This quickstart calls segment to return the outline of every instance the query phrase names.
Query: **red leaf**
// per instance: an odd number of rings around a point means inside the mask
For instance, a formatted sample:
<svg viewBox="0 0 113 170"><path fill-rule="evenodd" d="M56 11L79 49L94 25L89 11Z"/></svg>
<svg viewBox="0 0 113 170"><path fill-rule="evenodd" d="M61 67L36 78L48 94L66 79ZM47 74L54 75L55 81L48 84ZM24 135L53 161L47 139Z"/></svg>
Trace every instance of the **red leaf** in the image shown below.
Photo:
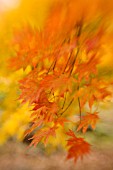
<svg viewBox="0 0 113 170"><path fill-rule="evenodd" d="M72 138L69 138L67 143L67 147L69 147L68 152L67 159L69 159L73 158L75 162L80 158L82 159L84 155L88 154L90 151L90 144L83 140L85 139L81 138L77 138L72 130L68 130L70 131L66 133L67 135L71 137Z"/></svg>

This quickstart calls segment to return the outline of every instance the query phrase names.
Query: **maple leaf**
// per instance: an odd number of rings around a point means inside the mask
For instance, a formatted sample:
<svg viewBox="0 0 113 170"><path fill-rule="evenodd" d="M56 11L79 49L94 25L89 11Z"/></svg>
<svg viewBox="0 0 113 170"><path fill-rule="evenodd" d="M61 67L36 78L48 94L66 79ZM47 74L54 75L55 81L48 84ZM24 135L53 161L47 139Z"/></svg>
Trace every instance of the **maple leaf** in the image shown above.
<svg viewBox="0 0 113 170"><path fill-rule="evenodd" d="M103 100L107 98L105 97L111 96L111 94L109 90L108 89L108 83L105 81L101 79L102 80L94 79L96 78L92 79L91 83L86 85L87 86L86 89L87 87L88 96L89 104L90 108L91 108L95 100L96 101L103 101Z"/></svg>
<svg viewBox="0 0 113 170"><path fill-rule="evenodd" d="M39 32L38 30L34 30L30 25L25 25L27 26L22 26L24 27L20 30L14 30L14 37L12 41L12 44L10 45L13 45L15 50L16 56L11 58L10 61L10 67L15 69L16 70L20 69L21 68L25 69L28 65L35 67L36 67L37 63L38 63L38 59L37 55L39 54L39 44L37 40L39 36Z"/></svg>
<svg viewBox="0 0 113 170"><path fill-rule="evenodd" d="M99 119L98 114L98 112L91 113L87 112L87 114L85 117L84 115L77 129L77 131L78 131L82 129L82 131L84 134L87 130L89 126L89 125L93 128L91 129L95 129L96 124Z"/></svg>
<svg viewBox="0 0 113 170"><path fill-rule="evenodd" d="M43 90L39 88L40 79L42 78L44 73L39 72L37 69L35 69L31 71L26 77L19 81L21 93L19 99L21 99L23 103L28 102L31 104L36 102L39 99L40 93L42 97L42 92ZM46 96L44 92L43 94L43 99L45 102L44 98L47 98L44 96Z"/></svg>
<svg viewBox="0 0 113 170"><path fill-rule="evenodd" d="M41 107L41 105L37 105L35 106L36 110L32 113L31 118L33 118L33 120L32 120L34 124L38 124L38 122L45 123L54 121L55 117L57 116L58 108L57 104L53 102L48 102L48 103L44 105L44 104L43 102Z"/></svg>
<svg viewBox="0 0 113 170"><path fill-rule="evenodd" d="M89 145L86 141L85 142L83 138L79 138L75 136L74 132L72 130L68 130L70 131L66 133L67 135L71 137L71 138L68 139L67 142L68 140L67 145L68 148L69 146L68 152L67 159L69 159L73 158L75 162L79 159L77 158L81 158L82 159L84 155L89 153L90 151L90 143Z"/></svg>
<svg viewBox="0 0 113 170"><path fill-rule="evenodd" d="M70 123L71 121L63 117L59 117L54 121L55 125L59 124L63 127L64 127L64 123Z"/></svg>
<svg viewBox="0 0 113 170"><path fill-rule="evenodd" d="M67 91L67 90L71 92L71 87L70 87L74 81L74 80L73 78L68 76L65 74L58 75L54 73L53 75L48 75L44 77L44 78L40 83L40 88L42 88L46 91L48 89L49 89L55 92L56 90L60 90L58 91L62 92L62 94Z"/></svg>
<svg viewBox="0 0 113 170"><path fill-rule="evenodd" d="M86 103L87 101L88 103L90 108L92 108L92 107L94 103L94 102L98 102L102 101L101 102L105 100L108 96L111 96L111 92L108 89L108 82L105 81L101 79L102 80L96 79L98 78L93 78L90 83L86 83L84 86L82 90L83 94L81 94L81 101L80 105L81 103L81 108L83 108L83 107Z"/></svg>
<svg viewBox="0 0 113 170"><path fill-rule="evenodd" d="M53 102L49 102L47 97L45 93L46 92L42 92L38 98L35 104L34 103L34 107L32 111L33 111L31 115L31 119L32 123L31 128L30 126L29 130L27 130L25 134L27 135L28 134L35 130L36 128L42 126L40 125L44 125L50 122L52 122L56 119L58 110L58 106L57 103Z"/></svg>
<svg viewBox="0 0 113 170"><path fill-rule="evenodd" d="M104 33L101 25L99 25L99 29L97 33L95 34L97 35L92 35L94 36L89 38L89 35L88 38L86 41L86 53L88 53L92 51L98 51L101 45L101 40L103 33Z"/></svg>
<svg viewBox="0 0 113 170"><path fill-rule="evenodd" d="M78 74L78 78L79 82L84 78L87 80L89 80L89 78L92 73L95 74L97 73L97 66L99 63L99 59L94 53L89 59L87 62L81 63L77 65L76 73Z"/></svg>
<svg viewBox="0 0 113 170"><path fill-rule="evenodd" d="M47 142L48 142L48 138L51 136L55 137L56 134L55 131L57 128L57 126L54 126L50 128L45 128L38 130L32 138L30 138L30 141L32 139L32 141L30 145L30 146L34 145L35 146L41 141L43 140L44 145L46 146Z"/></svg>

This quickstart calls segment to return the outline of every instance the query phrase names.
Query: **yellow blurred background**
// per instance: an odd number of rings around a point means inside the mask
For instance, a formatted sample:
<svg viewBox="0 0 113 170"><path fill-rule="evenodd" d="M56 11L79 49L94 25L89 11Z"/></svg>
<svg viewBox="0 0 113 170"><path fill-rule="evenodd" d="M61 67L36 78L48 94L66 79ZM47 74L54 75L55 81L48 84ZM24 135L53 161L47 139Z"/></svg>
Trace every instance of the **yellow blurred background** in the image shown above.
<svg viewBox="0 0 113 170"><path fill-rule="evenodd" d="M8 140L18 141L22 141L24 137L24 132L27 128L29 124L30 118L30 108L28 104L20 105L19 101L17 100L20 92L18 86L18 82L23 76L29 72L29 68L26 69L24 73L22 69L15 72L11 71L8 66L8 62L9 58L13 55L13 51L10 45L10 41L13 34L14 28L18 28L22 25L29 24L40 29L43 28L44 22L48 14L49 9L54 0L0 0L0 142L1 148ZM103 108L104 115L101 115L103 121L98 127L100 134L95 132L94 136L89 133L88 139L98 144L98 139L101 140L100 136L103 135L103 127L105 130L105 135L108 134L108 136L102 136L103 140L107 141L109 146L109 141L113 141L113 129L112 125L113 121L112 111L113 113L112 105L108 104L108 106L102 107L107 109L106 113ZM110 28L106 31L110 32L108 37L104 37L103 41L107 41L109 45L103 48L104 58L103 56L100 72L102 74L108 74L113 80L113 46L112 42L113 36L113 21L110 19ZM56 148L58 144L62 143L63 147L66 144L63 141L62 129L60 129L57 139L49 143L54 143ZM25 147L19 144L20 154L21 152L23 155L22 148L26 154ZM12 142L9 147L15 147L15 142L13 146ZM36 152L33 149L33 151L31 155ZM57 157L55 161L60 161ZM21 166L20 170L25 170ZM97 139L94 138L96 133ZM52 150L51 146L47 147ZM62 159L62 155L60 155L60 159ZM51 162L54 158L50 158ZM103 122L107 120L106 124ZM111 170L110 169L103 169L105 170ZM110 161L110 165L113 165ZM53 169L55 169L56 163ZM44 170L41 168L38 170ZM71 170L73 170L71 165ZM100 165L98 162L98 166ZM14 169L16 170L16 166ZM48 159L45 160L48 161ZM69 169L69 163L68 166Z"/></svg>
<svg viewBox="0 0 113 170"><path fill-rule="evenodd" d="M43 24L47 14L49 6L50 6L51 2L50 0L0 0L0 133L1 131L0 140L0 144L3 144L10 137L15 137L20 140L23 139L23 134L29 121L29 110L27 104L23 106L20 107L18 102L17 100L19 92L18 89L18 81L25 73L21 70L12 73L8 66L8 60L11 56L13 51L9 45L14 29L14 28L18 28L21 24L23 25L28 23L39 28L43 27ZM26 73L30 70L29 69L25 71L27 72Z"/></svg>

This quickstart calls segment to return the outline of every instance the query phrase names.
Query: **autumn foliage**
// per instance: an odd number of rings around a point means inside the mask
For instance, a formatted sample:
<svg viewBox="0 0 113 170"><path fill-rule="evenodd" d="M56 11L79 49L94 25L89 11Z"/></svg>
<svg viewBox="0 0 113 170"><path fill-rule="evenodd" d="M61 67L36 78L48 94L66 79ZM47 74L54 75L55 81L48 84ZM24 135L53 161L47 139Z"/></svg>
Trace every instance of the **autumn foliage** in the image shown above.
<svg viewBox="0 0 113 170"><path fill-rule="evenodd" d="M55 1L49 13L44 26L41 30L28 24L23 26L22 29L15 29L12 44L16 55L10 59L10 66L15 70L21 69L25 70L29 66L31 70L23 79L19 81L19 84L21 92L19 99L23 103L29 102L29 103L33 108L31 112L31 123L29 128L25 133L25 135L33 134L31 145L36 145L40 142L47 144L50 136L56 137L55 136L60 125L64 130L66 142L67 140L68 159L74 158L75 162L78 158L82 158L86 154L90 152L90 144L81 137L76 137L81 134L81 129L84 134L88 130L89 126L94 130L99 119L99 112L96 106L102 102L108 100L112 95L109 86L111 86L112 82L107 80L102 76L99 73L102 58L104 55L103 50L108 41L105 41L108 34L106 30L107 25L107 17L112 15L109 5L106 11L105 4L100 0L92 1L76 0L66 0ZM79 121L74 122L70 117L75 114L79 116ZM74 132L68 128L68 124L74 124ZM78 112L76 113L70 109L78 106ZM86 112L86 105L88 106Z"/></svg>

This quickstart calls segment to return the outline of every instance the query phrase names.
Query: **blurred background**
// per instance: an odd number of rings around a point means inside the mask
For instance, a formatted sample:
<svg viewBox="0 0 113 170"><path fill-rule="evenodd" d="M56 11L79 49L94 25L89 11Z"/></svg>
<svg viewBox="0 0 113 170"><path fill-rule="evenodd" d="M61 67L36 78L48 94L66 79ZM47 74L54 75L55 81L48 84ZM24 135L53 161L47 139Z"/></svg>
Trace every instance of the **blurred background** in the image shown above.
<svg viewBox="0 0 113 170"><path fill-rule="evenodd" d="M63 148L65 145L62 140L63 136L59 133L59 137L55 142L54 140L54 145L50 145L45 149L43 145L40 144L38 147L34 148L33 147L28 149L29 141L26 139L24 139L24 132L29 124L30 109L27 104L20 106L20 105L17 99L19 94L18 82L29 70L28 68L24 73L22 69L14 72L9 69L8 64L9 59L13 53L12 49L9 45L11 38L13 34L14 28L18 27L22 24L28 23L39 28L42 28L47 16L50 7L54 0L0 0L0 170L58 170L62 169L69 170L87 170L96 170L94 169L103 170L113 170L113 108L112 103L102 104L102 107L100 109L100 117L101 119L97 126L96 130L93 133L89 131L84 135L87 139L92 145L92 151L90 155L86 156L83 161L78 161L76 165L74 165L73 161L65 161L65 152ZM101 68L100 74L108 74L109 77L113 78L113 61L112 50L107 49L107 54L103 60ZM113 21L110 20L111 24L110 28L113 33ZM113 44L111 44L110 49L112 49Z"/></svg>

